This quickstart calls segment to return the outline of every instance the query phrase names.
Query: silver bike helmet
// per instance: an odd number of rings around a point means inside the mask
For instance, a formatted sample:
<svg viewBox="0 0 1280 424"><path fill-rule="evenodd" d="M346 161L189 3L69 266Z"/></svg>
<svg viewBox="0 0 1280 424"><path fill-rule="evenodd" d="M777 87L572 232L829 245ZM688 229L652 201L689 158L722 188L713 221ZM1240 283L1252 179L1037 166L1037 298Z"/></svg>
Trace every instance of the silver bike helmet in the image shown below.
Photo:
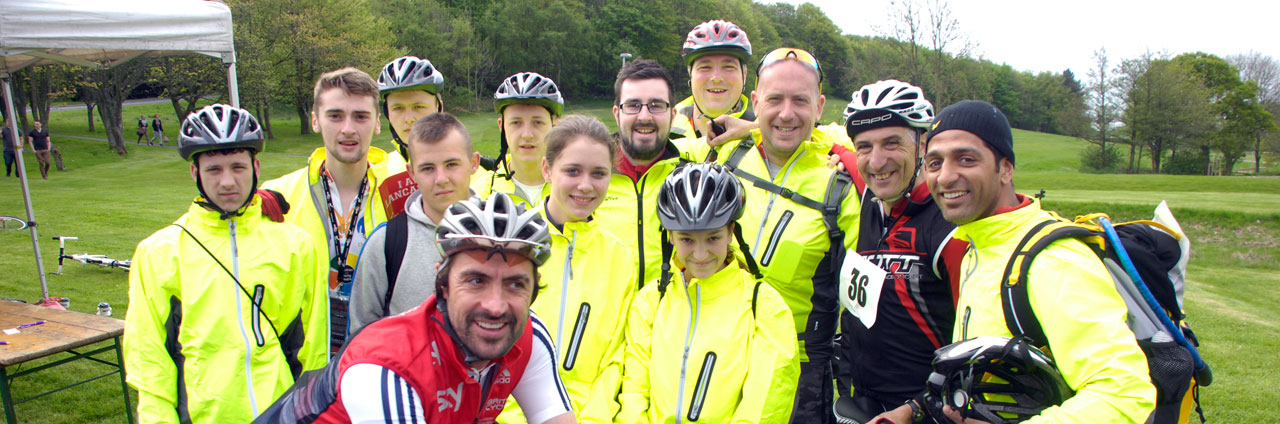
<svg viewBox="0 0 1280 424"><path fill-rule="evenodd" d="M202 108L185 119L180 127L178 144L181 157L185 160L191 160L196 154L208 151L241 148L251 149L253 153L261 152L264 146L264 136L258 121L246 110L222 104L214 104Z"/></svg>
<svg viewBox="0 0 1280 424"><path fill-rule="evenodd" d="M942 405L950 406L966 418L975 418L996 424L1021 422L1052 406L1059 405L1074 394L1049 356L1031 345L1023 338L983 336L947 345L936 351L932 372L926 383L925 405L934 417L940 417Z"/></svg>
<svg viewBox="0 0 1280 424"><path fill-rule="evenodd" d="M557 85L551 79L534 72L521 72L506 78L494 93L494 111L500 114L506 106L517 103L534 104L544 107L554 116L559 116L563 114L564 103L562 95Z"/></svg>
<svg viewBox="0 0 1280 424"><path fill-rule="evenodd" d="M847 106L843 114L847 131L852 139L859 132L887 126L904 126L925 129L930 125L934 118L933 106L925 97L921 88L905 82L891 79L878 81L864 86L853 93L852 100Z"/></svg>
<svg viewBox="0 0 1280 424"><path fill-rule="evenodd" d="M742 217L745 201L745 192L737 177L721 165L712 163L695 163L677 167L664 181L658 192L657 211L663 229L681 231L708 230L722 227Z"/></svg>
<svg viewBox="0 0 1280 424"><path fill-rule="evenodd" d="M443 257L447 258L458 252L475 249L482 249L517 253L533 262L535 267L540 266L549 259L551 252L548 226L536 209L526 209L503 192L495 192L486 199L476 197L455 203L447 209L437 229L437 246Z"/></svg>
<svg viewBox="0 0 1280 424"><path fill-rule="evenodd" d="M424 90L434 95L439 93L444 83L444 78L438 70L432 65L430 61L413 56L404 56L387 63L383 68L377 80L380 92L384 98L390 92L405 90Z"/></svg>
<svg viewBox="0 0 1280 424"><path fill-rule="evenodd" d="M683 45L682 54L687 67L692 65L697 58L710 54L728 54L736 57L745 65L752 54L752 48L746 32L733 23L721 20L710 20L697 25L689 33Z"/></svg>

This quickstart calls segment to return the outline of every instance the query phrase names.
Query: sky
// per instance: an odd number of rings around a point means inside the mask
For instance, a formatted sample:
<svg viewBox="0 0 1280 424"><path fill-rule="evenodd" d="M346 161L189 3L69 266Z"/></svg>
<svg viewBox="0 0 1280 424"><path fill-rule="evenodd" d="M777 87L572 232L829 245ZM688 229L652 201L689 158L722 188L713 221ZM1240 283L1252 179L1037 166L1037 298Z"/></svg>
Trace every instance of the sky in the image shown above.
<svg viewBox="0 0 1280 424"><path fill-rule="evenodd" d="M975 56L1010 65L1016 70L1033 72L1070 70L1082 81L1087 80L1088 70L1094 63L1094 51L1104 47L1111 64L1139 56L1147 51L1158 53L1165 50L1173 56L1188 52L1202 51L1224 57L1253 50L1280 60L1280 27L1277 23L1280 2L1219 0L1211 2L1130 0L1019 1L1001 0L949 0L950 7L963 32L977 45ZM889 29L882 22L888 20L890 0L808 0L821 9L847 34L867 36L886 35ZM796 5L804 1L786 0Z"/></svg>

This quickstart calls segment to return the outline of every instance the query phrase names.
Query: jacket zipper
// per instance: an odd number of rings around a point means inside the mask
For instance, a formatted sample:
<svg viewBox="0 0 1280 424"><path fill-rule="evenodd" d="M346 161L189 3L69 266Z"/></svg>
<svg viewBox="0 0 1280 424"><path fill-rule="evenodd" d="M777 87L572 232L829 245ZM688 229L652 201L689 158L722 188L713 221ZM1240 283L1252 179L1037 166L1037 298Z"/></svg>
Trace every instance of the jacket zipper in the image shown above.
<svg viewBox="0 0 1280 424"><path fill-rule="evenodd" d="M700 307L700 286L694 286L695 294L695 298L690 298L686 281L686 297L690 310L690 322L684 346L680 376L678 383L678 391L676 411L675 415L676 423L680 423L682 419L681 409L683 405L684 394L684 387L686 376L689 355L693 338L696 332L697 318Z"/></svg>
<svg viewBox="0 0 1280 424"><path fill-rule="evenodd" d="M245 329L240 288L238 283L239 277L238 249L236 239L236 220L228 220L230 248L232 263L232 270L234 278L232 284L237 286L232 288L236 302L236 314L245 350L245 374L247 391L251 408L256 419L259 410L257 406L251 367L252 359L252 347ZM256 309L251 312L256 312Z"/></svg>
<svg viewBox="0 0 1280 424"><path fill-rule="evenodd" d="M562 288L557 329L557 336L555 341L557 357L562 352L561 348L561 344L564 340L563 336L565 313L569 288L569 282L573 277L573 271L571 262L576 242L576 230L571 232L569 239L570 239L566 254L566 258L563 265Z"/></svg>

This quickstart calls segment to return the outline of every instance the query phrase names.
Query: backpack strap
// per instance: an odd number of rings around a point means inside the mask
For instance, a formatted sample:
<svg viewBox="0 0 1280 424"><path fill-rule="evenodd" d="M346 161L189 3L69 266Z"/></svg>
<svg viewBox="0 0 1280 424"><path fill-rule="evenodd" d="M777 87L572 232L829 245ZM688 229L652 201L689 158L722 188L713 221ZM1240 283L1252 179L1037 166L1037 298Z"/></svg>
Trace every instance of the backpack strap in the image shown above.
<svg viewBox="0 0 1280 424"><path fill-rule="evenodd" d="M1039 347L1048 347L1048 341L1030 303L1028 288L1029 269L1036 255L1050 244L1060 239L1096 236L1097 234L1081 226L1056 220L1046 220L1032 228L1019 243L1005 268L1001 281L1001 302L1007 328L1015 337L1022 336L1030 339L1032 345Z"/></svg>
<svg viewBox="0 0 1280 424"><path fill-rule="evenodd" d="M397 281L399 271L403 263L404 257L408 242L408 214L401 214L387 221L385 230L384 247L385 270L387 277L387 288L384 296L383 317L389 316L390 304Z"/></svg>
<svg viewBox="0 0 1280 424"><path fill-rule="evenodd" d="M761 285L763 281L758 279L753 289L752 306L751 310L754 318L756 314L758 293Z"/></svg>
<svg viewBox="0 0 1280 424"><path fill-rule="evenodd" d="M821 213L823 222L833 242L831 248L839 252L843 252L842 246L845 233L840 227L838 221L842 200L847 193L854 180L848 171L833 172L827 186L827 190L821 203L801 194L741 170L738 166L745 155L756 146L753 139L747 138L739 142L723 165L737 176L752 183L755 187L763 189ZM842 262L838 256L831 261L831 272L838 273Z"/></svg>

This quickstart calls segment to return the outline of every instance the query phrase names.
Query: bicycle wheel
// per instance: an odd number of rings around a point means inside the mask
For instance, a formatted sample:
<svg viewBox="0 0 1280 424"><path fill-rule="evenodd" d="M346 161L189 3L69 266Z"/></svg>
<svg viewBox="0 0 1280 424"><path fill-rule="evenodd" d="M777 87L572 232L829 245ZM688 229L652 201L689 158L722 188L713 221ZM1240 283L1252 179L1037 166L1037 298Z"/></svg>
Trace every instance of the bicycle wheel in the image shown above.
<svg viewBox="0 0 1280 424"><path fill-rule="evenodd" d="M27 229L27 222L17 217L7 216L0 216L0 231L17 231Z"/></svg>

